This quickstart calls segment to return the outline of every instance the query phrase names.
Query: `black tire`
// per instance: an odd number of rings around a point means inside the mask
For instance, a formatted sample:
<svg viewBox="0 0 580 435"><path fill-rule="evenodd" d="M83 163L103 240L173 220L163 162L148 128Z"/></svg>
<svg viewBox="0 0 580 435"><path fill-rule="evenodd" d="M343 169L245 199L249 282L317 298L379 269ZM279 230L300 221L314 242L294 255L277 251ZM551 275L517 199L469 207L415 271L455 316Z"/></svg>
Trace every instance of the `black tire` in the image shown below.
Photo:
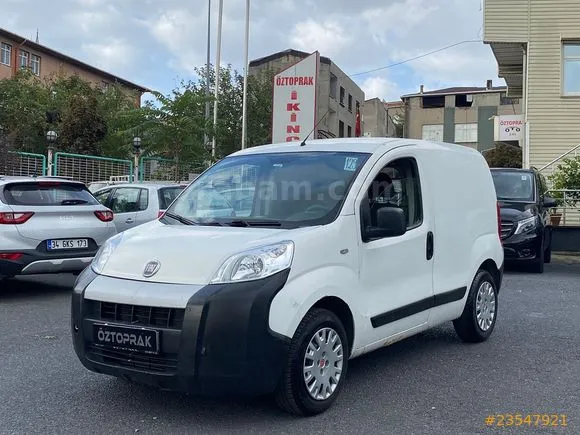
<svg viewBox="0 0 580 435"><path fill-rule="evenodd" d="M543 242L538 251L538 257L531 261L530 268L533 273L543 274L542 273L544 272L545 256L545 249L543 244Z"/></svg>
<svg viewBox="0 0 580 435"><path fill-rule="evenodd" d="M332 311L316 308L311 310L306 314L298 327L290 344L286 363L280 384L275 394L277 405L284 411L294 415L310 416L322 413L332 406L340 392L348 369L348 357L350 353L350 346L348 342L346 332L339 318ZM326 327L331 328L337 333L342 343L342 370L335 389L329 397L323 400L316 400L309 395L303 375L303 364L308 346L316 332Z"/></svg>
<svg viewBox="0 0 580 435"><path fill-rule="evenodd" d="M453 321L454 328L460 339L466 342L475 343L486 341L494 330L497 319L498 307L498 296L497 285L490 273L484 270L479 270L474 279L470 289L462 315ZM490 284L493 289L493 295L495 299L494 315L491 325L487 330L483 330L478 324L477 317L476 300L479 288L486 283Z"/></svg>
<svg viewBox="0 0 580 435"><path fill-rule="evenodd" d="M549 264L547 263L551 263L552 245L552 230L550 230L549 233L549 240L548 245L545 250L544 255L544 263Z"/></svg>

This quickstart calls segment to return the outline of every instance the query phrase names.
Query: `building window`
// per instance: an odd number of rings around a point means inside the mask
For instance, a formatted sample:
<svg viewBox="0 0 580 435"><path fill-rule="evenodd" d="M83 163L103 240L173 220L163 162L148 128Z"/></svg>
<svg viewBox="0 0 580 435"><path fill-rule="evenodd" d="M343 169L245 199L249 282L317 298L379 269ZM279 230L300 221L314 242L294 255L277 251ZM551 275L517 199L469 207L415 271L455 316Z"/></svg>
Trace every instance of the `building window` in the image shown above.
<svg viewBox="0 0 580 435"><path fill-rule="evenodd" d="M340 94L339 98L340 104L344 107L345 94L345 90L341 85L340 90Z"/></svg>
<svg viewBox="0 0 580 435"><path fill-rule="evenodd" d="M29 53L26 51L22 51L21 49L19 56L19 65L21 69L26 68L29 66Z"/></svg>
<svg viewBox="0 0 580 435"><path fill-rule="evenodd" d="M31 55L31 69L34 74L38 76L40 75L40 56L34 55L35 54Z"/></svg>
<svg viewBox="0 0 580 435"><path fill-rule="evenodd" d="M424 140L439 141L443 141L443 124L438 124L434 125L422 125L422 139Z"/></svg>
<svg viewBox="0 0 580 435"><path fill-rule="evenodd" d="M563 48L563 87L562 91L563 95L569 95L580 96L580 43L564 43Z"/></svg>
<svg viewBox="0 0 580 435"><path fill-rule="evenodd" d="M336 99L337 83L337 77L333 74L331 72L330 77L330 90L329 92L330 98Z"/></svg>
<svg viewBox="0 0 580 435"><path fill-rule="evenodd" d="M353 104L352 105L353 101L352 95L349 94L348 99L348 109L351 113L353 108L353 106L352 108Z"/></svg>
<svg viewBox="0 0 580 435"><path fill-rule="evenodd" d="M344 123L343 121L339 121L339 137L344 137Z"/></svg>
<svg viewBox="0 0 580 435"><path fill-rule="evenodd" d="M11 64L12 46L8 44L4 43L2 43L0 47L0 63L5 65L10 66Z"/></svg>
<svg viewBox="0 0 580 435"><path fill-rule="evenodd" d="M455 143L473 143L477 142L477 138L478 124L476 123L471 123L467 124L455 124Z"/></svg>
<svg viewBox="0 0 580 435"><path fill-rule="evenodd" d="M347 127L347 131L348 133L347 132L348 137L352 137L352 128L353 127L349 126Z"/></svg>

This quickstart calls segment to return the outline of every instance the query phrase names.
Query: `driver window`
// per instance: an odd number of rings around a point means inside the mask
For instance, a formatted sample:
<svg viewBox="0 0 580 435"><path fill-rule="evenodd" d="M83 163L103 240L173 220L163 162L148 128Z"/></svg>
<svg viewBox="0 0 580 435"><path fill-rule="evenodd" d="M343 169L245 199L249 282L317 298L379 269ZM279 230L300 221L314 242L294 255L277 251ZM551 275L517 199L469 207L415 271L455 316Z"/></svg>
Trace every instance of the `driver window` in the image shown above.
<svg viewBox="0 0 580 435"><path fill-rule="evenodd" d="M365 230L377 225L378 210L384 207L397 207L403 210L407 223L407 231L420 226L422 219L422 204L419 175L415 160L411 158L402 158L389 163L378 172L369 186L361 204L361 212L363 235Z"/></svg>

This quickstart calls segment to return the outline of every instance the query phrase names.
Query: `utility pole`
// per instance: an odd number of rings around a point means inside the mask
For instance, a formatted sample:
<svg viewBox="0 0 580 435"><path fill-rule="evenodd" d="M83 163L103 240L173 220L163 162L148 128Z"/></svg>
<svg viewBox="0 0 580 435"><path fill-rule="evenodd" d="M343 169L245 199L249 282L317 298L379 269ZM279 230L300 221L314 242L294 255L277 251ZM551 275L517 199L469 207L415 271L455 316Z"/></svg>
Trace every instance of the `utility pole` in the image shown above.
<svg viewBox="0 0 580 435"><path fill-rule="evenodd" d="M206 96L205 111L206 127L209 121L210 115L210 104L209 100L210 92L210 49L211 45L210 41L211 35L211 0L208 0L208 9L207 32L207 48L206 71ZM207 133L207 129L204 135L204 147L207 147L209 141Z"/></svg>
<svg viewBox="0 0 580 435"><path fill-rule="evenodd" d="M245 34L244 65L245 75L244 73L243 92L242 122L242 139L241 148L244 149L246 148L247 125L247 85L249 70L249 58L248 60L249 52L249 40L250 8L250 0L246 0Z"/></svg>
<svg viewBox="0 0 580 435"><path fill-rule="evenodd" d="M218 25L217 36L216 59L215 72L214 113L213 112L214 117L213 121L214 133L212 141L212 164L215 160L216 150L216 139L215 132L217 124L218 108L218 101L220 78L220 67L221 45L222 24L223 10L223 0L219 0Z"/></svg>

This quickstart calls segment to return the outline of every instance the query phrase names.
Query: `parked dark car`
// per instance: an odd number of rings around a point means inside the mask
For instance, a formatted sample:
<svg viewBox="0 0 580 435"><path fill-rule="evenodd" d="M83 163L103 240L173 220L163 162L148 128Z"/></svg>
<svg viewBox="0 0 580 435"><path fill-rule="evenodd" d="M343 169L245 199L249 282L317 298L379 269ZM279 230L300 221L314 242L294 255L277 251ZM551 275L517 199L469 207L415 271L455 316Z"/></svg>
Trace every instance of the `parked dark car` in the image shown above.
<svg viewBox="0 0 580 435"><path fill-rule="evenodd" d="M549 209L555 207L556 203L554 199L546 195L548 189L544 177L535 168L525 169L499 168L492 168L491 171L495 186L500 209L501 225L501 238L503 243L506 263L513 262L525 262L535 273L543 273L545 263L551 262L552 242L552 228Z"/></svg>

